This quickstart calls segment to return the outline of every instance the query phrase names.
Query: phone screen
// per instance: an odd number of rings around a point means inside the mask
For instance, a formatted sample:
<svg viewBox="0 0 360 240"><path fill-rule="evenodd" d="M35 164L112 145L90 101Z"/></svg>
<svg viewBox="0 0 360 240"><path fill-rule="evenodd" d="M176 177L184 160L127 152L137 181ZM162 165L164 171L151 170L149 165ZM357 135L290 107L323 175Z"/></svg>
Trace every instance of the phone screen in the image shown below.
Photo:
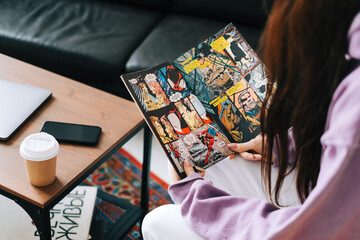
<svg viewBox="0 0 360 240"><path fill-rule="evenodd" d="M98 142L102 131L100 127L96 126L78 124L58 122L46 121L42 127L41 132L45 132L55 137L58 142L67 143L79 144L90 145L96 145Z"/></svg>

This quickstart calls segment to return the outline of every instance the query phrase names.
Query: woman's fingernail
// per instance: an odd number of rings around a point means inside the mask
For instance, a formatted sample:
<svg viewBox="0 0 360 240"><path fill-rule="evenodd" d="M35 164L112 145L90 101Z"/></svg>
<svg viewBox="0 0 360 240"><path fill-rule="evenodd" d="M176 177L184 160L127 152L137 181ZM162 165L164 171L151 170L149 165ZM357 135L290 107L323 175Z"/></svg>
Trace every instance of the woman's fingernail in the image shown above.
<svg viewBox="0 0 360 240"><path fill-rule="evenodd" d="M236 143L231 143L226 145L228 146L228 147L232 149L235 148L236 148Z"/></svg>
<svg viewBox="0 0 360 240"><path fill-rule="evenodd" d="M254 154L254 158L259 159L261 159L263 157L259 154Z"/></svg>

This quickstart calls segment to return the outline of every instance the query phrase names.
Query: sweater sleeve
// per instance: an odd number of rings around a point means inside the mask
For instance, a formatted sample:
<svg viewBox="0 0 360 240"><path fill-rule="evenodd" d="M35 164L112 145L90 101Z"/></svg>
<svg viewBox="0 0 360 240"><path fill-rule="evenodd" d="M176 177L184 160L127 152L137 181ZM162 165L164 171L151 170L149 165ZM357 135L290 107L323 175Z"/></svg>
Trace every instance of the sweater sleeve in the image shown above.
<svg viewBox="0 0 360 240"><path fill-rule="evenodd" d="M360 190L359 186L360 180L360 104L353 104L360 102L360 96L357 92L360 87L360 68L342 81L334 95L329 111L326 130L321 139L323 148L320 171L317 184L302 206L278 208L262 200L232 196L221 190L216 188L208 181L203 179L197 174L193 174L179 182L170 186L169 191L174 201L182 206L182 214L188 224L193 230L206 239L353 239L360 239Z"/></svg>

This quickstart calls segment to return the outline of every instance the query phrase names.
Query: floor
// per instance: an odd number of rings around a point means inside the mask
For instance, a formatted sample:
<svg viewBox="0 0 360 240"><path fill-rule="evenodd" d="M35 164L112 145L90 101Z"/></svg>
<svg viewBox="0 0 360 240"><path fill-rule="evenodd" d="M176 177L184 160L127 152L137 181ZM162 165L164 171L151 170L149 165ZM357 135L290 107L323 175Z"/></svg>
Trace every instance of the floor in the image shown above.
<svg viewBox="0 0 360 240"><path fill-rule="evenodd" d="M151 161L151 171L157 175L157 176L163 180L168 183L170 183L168 175L167 165L169 160L168 159L160 145L157 141L155 137L152 137ZM142 162L143 152L143 134L144 134L143 130L142 130L126 143L123 147L124 149L130 153L137 159L141 162Z"/></svg>

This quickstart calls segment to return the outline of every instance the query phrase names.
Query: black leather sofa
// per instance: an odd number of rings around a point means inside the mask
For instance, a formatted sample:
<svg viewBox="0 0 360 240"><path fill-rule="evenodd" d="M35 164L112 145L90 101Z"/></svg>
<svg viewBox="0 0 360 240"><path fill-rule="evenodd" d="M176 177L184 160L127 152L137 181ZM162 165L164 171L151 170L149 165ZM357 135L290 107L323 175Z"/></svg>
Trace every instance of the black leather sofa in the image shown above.
<svg viewBox="0 0 360 240"><path fill-rule="evenodd" d="M233 22L251 45L256 48L262 29L267 18L266 9L262 0L111 0L0 0L0 53L5 54L106 91L122 97L130 99L126 89L119 78L122 73L131 72L151 67L166 61L173 60L189 49L219 30L229 22ZM272 4L268 0L267 9Z"/></svg>

